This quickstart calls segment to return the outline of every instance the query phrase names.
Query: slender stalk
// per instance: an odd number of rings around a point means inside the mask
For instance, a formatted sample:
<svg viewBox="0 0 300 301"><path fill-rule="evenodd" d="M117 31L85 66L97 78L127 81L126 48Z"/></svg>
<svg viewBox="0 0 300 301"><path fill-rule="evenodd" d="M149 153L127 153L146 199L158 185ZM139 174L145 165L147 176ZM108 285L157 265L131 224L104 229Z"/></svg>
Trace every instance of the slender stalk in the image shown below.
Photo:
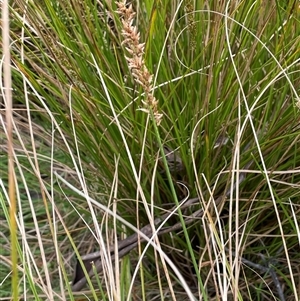
<svg viewBox="0 0 300 301"><path fill-rule="evenodd" d="M17 227L16 218L17 208L15 192L15 185L14 162L13 138L12 123L13 119L12 108L12 94L11 67L10 44L10 36L9 13L9 5L8 0L4 0L2 3L2 34L3 44L4 64L3 68L4 72L4 81L5 101L6 115L7 137L8 166L8 183L9 189L10 211L10 225L11 247L12 276L11 286L13 299L14 301L18 300L18 274L17 265L18 261L17 244Z"/></svg>

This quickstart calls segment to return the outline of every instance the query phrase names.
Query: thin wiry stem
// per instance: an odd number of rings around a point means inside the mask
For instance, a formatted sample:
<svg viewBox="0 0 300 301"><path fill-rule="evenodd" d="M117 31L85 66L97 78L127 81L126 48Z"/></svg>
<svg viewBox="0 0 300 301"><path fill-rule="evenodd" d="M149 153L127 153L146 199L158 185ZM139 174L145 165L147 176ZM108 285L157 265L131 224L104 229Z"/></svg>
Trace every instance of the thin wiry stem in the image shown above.
<svg viewBox="0 0 300 301"><path fill-rule="evenodd" d="M17 244L17 223L16 219L17 207L15 192L15 179L14 168L13 145L13 132L12 125L13 121L12 106L12 87L11 72L10 39L9 16L9 4L7 0L2 1L2 35L3 43L4 65L4 87L6 111L7 142L8 152L8 183L9 189L10 211L10 224L11 246L12 275L12 286L13 300L18 300L18 278L17 265L18 261Z"/></svg>

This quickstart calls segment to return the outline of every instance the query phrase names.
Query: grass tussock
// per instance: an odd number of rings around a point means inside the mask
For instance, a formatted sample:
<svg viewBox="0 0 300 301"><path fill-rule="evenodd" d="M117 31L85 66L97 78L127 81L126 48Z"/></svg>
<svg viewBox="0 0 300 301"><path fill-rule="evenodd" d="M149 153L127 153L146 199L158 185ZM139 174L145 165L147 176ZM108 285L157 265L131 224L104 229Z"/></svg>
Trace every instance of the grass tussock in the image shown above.
<svg viewBox="0 0 300 301"><path fill-rule="evenodd" d="M299 6L293 1L170 1L48 1L14 1L9 8L10 29L2 34L1 67L5 65L5 49L10 49L11 58L2 73L1 89L0 258L0 300L233 300L299 300L299 187L300 183L299 128ZM81 273L74 283L75 271Z"/></svg>

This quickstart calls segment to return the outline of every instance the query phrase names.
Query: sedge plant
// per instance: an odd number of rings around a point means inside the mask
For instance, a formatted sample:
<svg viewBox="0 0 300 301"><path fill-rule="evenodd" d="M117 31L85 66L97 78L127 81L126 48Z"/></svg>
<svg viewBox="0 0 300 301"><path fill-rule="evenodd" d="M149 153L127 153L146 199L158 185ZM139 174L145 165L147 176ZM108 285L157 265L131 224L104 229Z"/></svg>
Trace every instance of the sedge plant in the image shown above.
<svg viewBox="0 0 300 301"><path fill-rule="evenodd" d="M12 86L12 135L7 130L7 120L4 116L10 106L4 91L8 88L2 83L1 131L0 260L0 300L10 299L13 295L22 300L153 300L298 300L299 292L299 171L298 165L299 117L299 8L295 1L199 1L182 0L174 1L23 1L15 0L10 7L10 66ZM171 213L163 227L181 223L181 230L154 237L147 245L141 232L137 247L120 259L117 244L150 223L154 234L159 227L154 220L167 212ZM94 263L90 263L95 275L91 278L80 257L100 250L103 269L98 272ZM80 263L87 283L79 292L74 290L72 284L76 261ZM10 183L16 184L16 214L8 214L11 207ZM193 197L198 199L190 207L180 211L180 206ZM191 223L186 223L188 217L201 208L203 212ZM6 170L12 157L14 164L14 176ZM8 238L12 231L17 236L13 246ZM13 264L13 252L17 252L17 265ZM7 143L14 147L8 153ZM18 273L11 273L14 265Z"/></svg>

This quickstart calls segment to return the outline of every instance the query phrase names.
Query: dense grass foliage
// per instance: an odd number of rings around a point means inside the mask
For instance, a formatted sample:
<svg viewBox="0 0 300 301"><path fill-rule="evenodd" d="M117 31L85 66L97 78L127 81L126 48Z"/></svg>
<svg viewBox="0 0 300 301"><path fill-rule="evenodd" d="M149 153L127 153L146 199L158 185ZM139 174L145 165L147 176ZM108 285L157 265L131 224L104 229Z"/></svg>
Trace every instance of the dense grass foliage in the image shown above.
<svg viewBox="0 0 300 301"><path fill-rule="evenodd" d="M26 2L17 0L11 2L10 15L11 63L14 131L13 136L17 209L17 230L18 244L11 244L9 237L14 234L11 225L13 215L9 213L7 138L5 112L7 101L2 93L1 121L0 270L0 300L8 300L12 297L11 253L14 248L18 250L18 293L20 300L182 300L299 300L299 187L300 183L299 122L299 59L300 13L297 1L202 1L180 0L118 2L88 0L34 1ZM152 230L177 224L181 224L177 230L154 238L151 245L139 241L129 254L122 258L112 246L150 223ZM88 277L87 284L78 293L71 287L77 257L100 250L103 269L93 277ZM198 197L193 204L180 210L178 205ZM169 213L164 225L154 220ZM187 217L200 211L191 223Z"/></svg>

